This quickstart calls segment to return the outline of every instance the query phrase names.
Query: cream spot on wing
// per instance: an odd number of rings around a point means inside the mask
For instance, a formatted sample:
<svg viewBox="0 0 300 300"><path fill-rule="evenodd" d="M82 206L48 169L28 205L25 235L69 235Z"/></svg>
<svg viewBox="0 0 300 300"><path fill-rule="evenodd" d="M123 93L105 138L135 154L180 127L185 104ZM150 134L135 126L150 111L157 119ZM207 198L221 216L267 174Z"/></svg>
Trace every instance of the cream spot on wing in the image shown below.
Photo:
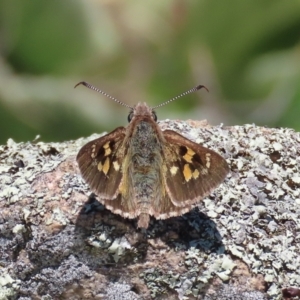
<svg viewBox="0 0 300 300"><path fill-rule="evenodd" d="M201 170L201 174L206 175L208 174L208 170L206 168L202 168Z"/></svg>
<svg viewBox="0 0 300 300"><path fill-rule="evenodd" d="M185 164L184 166L183 173L184 176L186 181L189 181L192 177L192 172L189 166L189 164Z"/></svg>
<svg viewBox="0 0 300 300"><path fill-rule="evenodd" d="M100 172L102 171L103 166L101 162L99 162L97 167Z"/></svg>
<svg viewBox="0 0 300 300"><path fill-rule="evenodd" d="M196 168L192 174L193 178L196 179L198 178L200 173L199 172Z"/></svg>
<svg viewBox="0 0 300 300"><path fill-rule="evenodd" d="M178 167L174 166L173 165L170 169L170 171L173 176L176 175L177 171L178 171Z"/></svg>
<svg viewBox="0 0 300 300"><path fill-rule="evenodd" d="M120 167L119 163L116 161L114 161L113 164L114 169L117 171L119 171Z"/></svg>
<svg viewBox="0 0 300 300"><path fill-rule="evenodd" d="M210 153L206 153L206 166L209 170L211 163L211 154Z"/></svg>
<svg viewBox="0 0 300 300"><path fill-rule="evenodd" d="M96 156L96 152L95 154L96 149L96 145L94 145L96 144L92 145L91 149L92 148L91 158L95 158Z"/></svg>

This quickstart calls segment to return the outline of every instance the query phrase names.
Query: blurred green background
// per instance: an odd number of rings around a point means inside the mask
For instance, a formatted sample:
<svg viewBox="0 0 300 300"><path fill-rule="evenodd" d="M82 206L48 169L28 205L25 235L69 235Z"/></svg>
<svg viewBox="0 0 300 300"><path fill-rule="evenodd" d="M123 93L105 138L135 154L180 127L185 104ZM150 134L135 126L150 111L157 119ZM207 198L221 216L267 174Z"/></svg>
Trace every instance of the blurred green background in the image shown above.
<svg viewBox="0 0 300 300"><path fill-rule="evenodd" d="M85 80L130 105L142 100L153 106L171 98L198 84L204 84L210 91L201 90L159 109L158 118L207 120L211 124L235 125L249 123L273 127L282 126L300 130L300 0L262 0L210 0L196 1L174 0L131 1L63 0L0 0L0 144L5 143L9 137L19 141L33 140L39 133L43 141L62 141L89 135L95 132L110 131L117 126L127 124L127 109L84 87L73 88L78 81Z"/></svg>

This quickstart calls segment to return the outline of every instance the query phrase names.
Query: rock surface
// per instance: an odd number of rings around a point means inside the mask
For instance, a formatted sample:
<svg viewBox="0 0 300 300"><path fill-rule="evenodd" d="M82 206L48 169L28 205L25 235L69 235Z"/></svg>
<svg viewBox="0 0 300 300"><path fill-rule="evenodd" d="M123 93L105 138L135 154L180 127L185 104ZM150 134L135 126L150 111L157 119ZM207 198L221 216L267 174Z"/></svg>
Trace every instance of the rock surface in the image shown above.
<svg viewBox="0 0 300 300"><path fill-rule="evenodd" d="M218 152L227 160L231 170L224 183L191 211L183 216L164 220L151 219L148 230L137 229L135 220L125 219L106 210L98 201L81 178L75 159L77 152L86 142L100 136L94 135L87 139L61 143L45 143L36 141L16 144L12 139L0 148L0 299L204 299L279 299L282 288L300 285L299 235L300 221L300 134L290 129L270 129L251 125L228 127L211 127L204 122L160 121L162 129L172 129L192 140Z"/></svg>

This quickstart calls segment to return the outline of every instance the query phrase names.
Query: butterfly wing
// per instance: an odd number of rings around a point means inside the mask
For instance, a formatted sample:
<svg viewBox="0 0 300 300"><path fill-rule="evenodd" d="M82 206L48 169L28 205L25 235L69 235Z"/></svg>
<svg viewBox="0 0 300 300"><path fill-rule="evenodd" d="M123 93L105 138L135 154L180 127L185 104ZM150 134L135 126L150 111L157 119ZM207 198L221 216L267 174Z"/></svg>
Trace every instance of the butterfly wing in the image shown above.
<svg viewBox="0 0 300 300"><path fill-rule="evenodd" d="M137 203L134 199L134 195L130 194L134 185L132 176L129 175L130 158L127 154L127 146L125 140L126 128L120 127L112 132L98 139L92 141L85 145L79 152L77 156L77 160L82 176L92 189L99 197L99 201L103 203L107 208L116 213L128 218L133 218L139 216L138 226L147 228L149 221L149 215L153 215L156 219L165 219L169 217L181 215L189 211L192 205L206 196L223 181L229 171L229 169L225 159L215 152L193 142L187 139L173 131L168 130L163 132L164 141L160 141L163 143L162 152L158 155L162 155L162 165L158 170L158 183L156 187L158 196L154 197L147 213L141 212Z"/></svg>
<svg viewBox="0 0 300 300"><path fill-rule="evenodd" d="M109 210L115 213L120 215L125 218L131 218L129 219L135 218L139 216L139 212L137 209L136 202L132 201L130 200L132 199L125 199L122 194L118 194L116 198L112 200L108 199L99 199L100 202Z"/></svg>
<svg viewBox="0 0 300 300"><path fill-rule="evenodd" d="M165 189L166 193L161 195L160 199L155 199L149 212L149 214L154 216L157 219L166 219L170 217L179 216L184 214L190 211L192 205L188 203L185 203L185 206L179 206L173 203L169 195Z"/></svg>
<svg viewBox="0 0 300 300"><path fill-rule="evenodd" d="M165 164L164 179L166 190L171 201L176 207L185 207L190 206L208 195L218 186L222 183L229 171L229 168L224 158L215 152L191 141L171 130L167 130L163 132L166 143L164 148Z"/></svg>
<svg viewBox="0 0 300 300"><path fill-rule="evenodd" d="M88 143L81 148L76 158L83 178L90 187L94 193L98 195L102 199L107 199L111 200L116 198L119 192L119 186L122 179L122 161L125 154L125 148L123 144L126 129L123 127L119 127L110 133L104 136L94 140Z"/></svg>

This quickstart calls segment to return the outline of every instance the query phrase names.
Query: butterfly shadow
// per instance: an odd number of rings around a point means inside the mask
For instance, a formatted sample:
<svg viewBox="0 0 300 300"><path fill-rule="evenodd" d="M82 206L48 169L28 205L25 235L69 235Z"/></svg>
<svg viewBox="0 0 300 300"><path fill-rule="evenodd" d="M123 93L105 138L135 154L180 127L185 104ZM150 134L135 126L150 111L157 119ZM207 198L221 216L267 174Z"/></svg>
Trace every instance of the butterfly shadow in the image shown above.
<svg viewBox="0 0 300 300"><path fill-rule="evenodd" d="M225 254L225 249L221 235L217 228L216 223L206 215L195 208L182 216L174 217L164 220L157 220L152 217L148 229L143 229L137 228L137 219L126 219L108 210L97 200L96 196L92 193L82 208L77 218L75 226L76 234L77 238L81 238L86 244L86 251L90 250L90 255L95 256L101 255L103 259L103 253L107 254L105 262L111 265L126 263L126 264L146 260L148 250L153 241L162 243L166 248L188 250L192 248L207 253ZM121 253L119 258L115 252ZM101 258L99 262L104 261Z"/></svg>
<svg viewBox="0 0 300 300"><path fill-rule="evenodd" d="M137 229L137 219L126 219L109 211L96 199L95 195L91 194L78 215L75 225L75 237L73 252L82 264L89 267L100 278L104 277L110 282L129 282L132 291L139 293L143 291L149 279L169 272L180 275L180 273L187 274L200 274L205 271L205 261L211 254L219 256L225 253L225 248L215 222L197 208L182 216L174 217L164 220L157 220L152 217L148 229ZM194 261L191 266L185 264L185 260L190 256L191 261L200 259L201 263L197 266ZM203 283L202 289L205 294L212 282ZM164 282L160 288L164 289Z"/></svg>
<svg viewBox="0 0 300 300"><path fill-rule="evenodd" d="M156 237L158 237L165 241L167 245L171 248L177 247L179 242L183 246L183 249L187 250L193 248L206 253L225 254L225 249L221 235L217 228L216 223L205 214L200 211L197 207L196 207L189 212L181 216L175 217L165 220L154 220L154 228L156 228Z"/></svg>

